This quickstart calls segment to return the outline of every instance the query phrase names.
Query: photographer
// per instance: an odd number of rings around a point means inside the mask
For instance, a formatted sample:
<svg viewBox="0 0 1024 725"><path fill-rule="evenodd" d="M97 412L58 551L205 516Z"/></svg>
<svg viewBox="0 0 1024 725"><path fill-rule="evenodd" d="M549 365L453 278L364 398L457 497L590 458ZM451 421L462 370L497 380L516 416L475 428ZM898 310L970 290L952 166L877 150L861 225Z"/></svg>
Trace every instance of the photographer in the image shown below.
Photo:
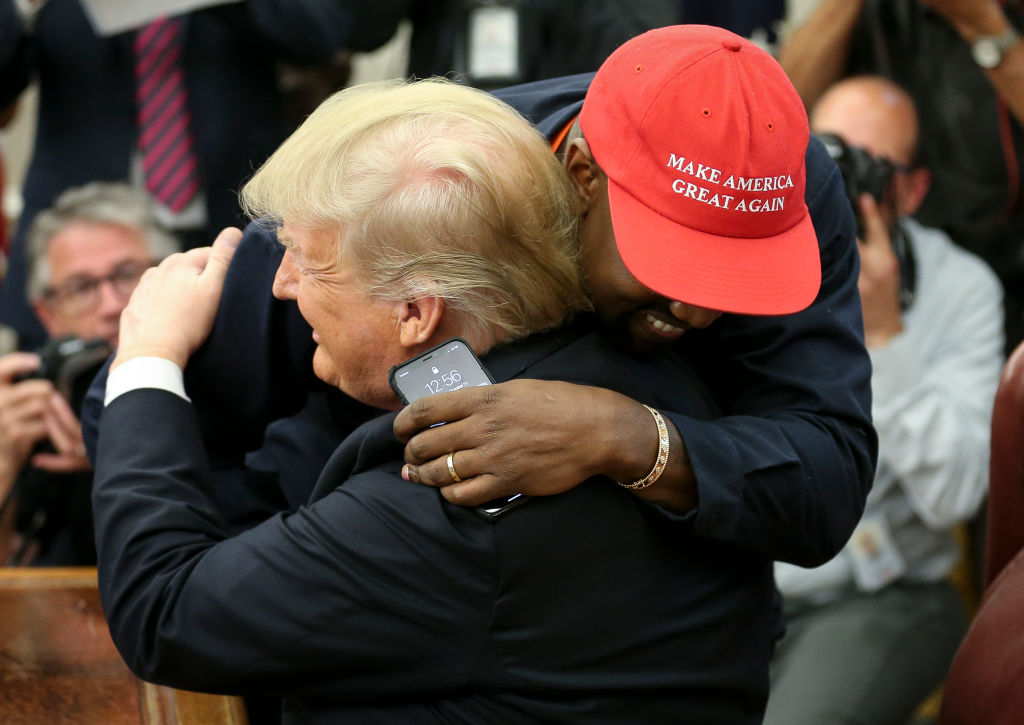
<svg viewBox="0 0 1024 725"><path fill-rule="evenodd" d="M89 497L92 474L85 454L75 407L91 375L117 343L119 317L143 271L176 248L174 240L157 227L146 201L128 187L119 184L95 183L65 192L52 208L38 215L30 231L28 298L52 341L38 354L15 353L0 358L0 520L14 524L15 534L4 526L0 549L6 564L84 565L95 562Z"/></svg>
<svg viewBox="0 0 1024 725"><path fill-rule="evenodd" d="M919 155L933 176L929 192L914 213L915 220L947 232L957 243L982 257L997 273L1005 289L1007 349L1012 350L1024 337L1024 256L1020 253L1024 224L1024 47L1019 35L1024 26L1024 0L818 0L816 8L780 47L779 59L809 109L827 87L844 76L869 73L883 75L904 86L914 100L923 127Z"/></svg>
<svg viewBox="0 0 1024 725"><path fill-rule="evenodd" d="M832 86L811 114L812 129L819 134L835 134L836 157L858 216L861 268L858 284L863 306L865 338L872 360L873 420L879 436L879 464L862 519L846 547L825 565L809 570L777 562L774 574L783 597L788 629L773 659L771 692L765 720L768 725L816 723L907 723L914 709L943 678L965 628L961 599L947 578L961 554L950 529L973 516L987 489L989 427L992 403L1002 364L1003 324L1000 283L981 259L961 249L943 232L909 219L929 189L929 171L915 165L919 123L912 99L897 85L879 77L856 77Z"/></svg>

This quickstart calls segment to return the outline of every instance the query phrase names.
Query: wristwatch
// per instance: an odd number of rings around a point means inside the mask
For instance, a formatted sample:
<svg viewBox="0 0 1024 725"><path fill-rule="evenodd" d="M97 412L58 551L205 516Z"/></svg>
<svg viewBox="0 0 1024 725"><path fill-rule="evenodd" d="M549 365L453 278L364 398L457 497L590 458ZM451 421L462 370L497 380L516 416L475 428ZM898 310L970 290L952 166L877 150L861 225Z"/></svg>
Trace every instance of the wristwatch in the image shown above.
<svg viewBox="0 0 1024 725"><path fill-rule="evenodd" d="M1011 27L999 35L989 35L979 36L970 47L973 59L981 68L990 69L998 67L1002 62L1005 55L1020 37L1015 28Z"/></svg>

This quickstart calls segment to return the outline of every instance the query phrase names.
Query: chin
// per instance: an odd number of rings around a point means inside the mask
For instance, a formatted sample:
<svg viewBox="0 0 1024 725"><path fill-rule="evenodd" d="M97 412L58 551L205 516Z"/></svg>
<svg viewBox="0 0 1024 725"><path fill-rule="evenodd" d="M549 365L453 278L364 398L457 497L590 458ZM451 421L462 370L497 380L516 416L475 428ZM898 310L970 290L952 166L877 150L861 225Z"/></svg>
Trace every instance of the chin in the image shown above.
<svg viewBox="0 0 1024 725"><path fill-rule="evenodd" d="M671 342L663 339L653 337L647 329L646 324L641 322L637 315L631 313L614 319L602 320L602 329L607 338L619 347L635 357L646 358L657 356L671 347Z"/></svg>
<svg viewBox="0 0 1024 725"><path fill-rule="evenodd" d="M316 350L312 361L313 371L316 377L331 386L343 389L341 377L337 368L324 352L322 348L318 346Z"/></svg>

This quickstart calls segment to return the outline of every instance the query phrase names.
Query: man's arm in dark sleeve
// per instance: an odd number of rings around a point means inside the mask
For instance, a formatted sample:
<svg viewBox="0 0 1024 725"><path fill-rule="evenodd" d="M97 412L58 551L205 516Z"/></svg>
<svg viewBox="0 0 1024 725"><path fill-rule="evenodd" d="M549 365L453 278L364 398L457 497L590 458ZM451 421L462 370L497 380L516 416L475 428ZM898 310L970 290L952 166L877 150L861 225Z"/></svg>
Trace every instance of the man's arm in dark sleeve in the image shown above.
<svg viewBox="0 0 1024 725"><path fill-rule="evenodd" d="M494 95L514 108L528 120L550 141L579 113L588 88L594 76L593 72L571 75L513 86L495 91Z"/></svg>
<svg viewBox="0 0 1024 725"><path fill-rule="evenodd" d="M694 518L698 534L731 543L766 557L810 566L824 562L841 549L859 519L874 473L878 441L870 422L870 361L864 346L857 280L859 268L853 218L839 170L815 138L808 148L808 204L819 240L823 279L818 297L808 309L793 315L774 317L723 316L706 330L687 331L678 351L695 364L726 416L714 422L697 421L678 408L670 418L670 463L657 483L635 493ZM424 399L409 406L396 418L396 432L406 446L407 478L441 488L450 502L469 505L517 492L547 495L563 492L595 472L623 482L645 476L660 446L650 415L636 401L607 391L580 393L555 382L521 381L489 387L485 409L463 391L447 394L443 416L438 414L439 401ZM444 461L447 451L461 451L463 480L455 484ZM440 428L429 427L442 420L450 424Z"/></svg>
<svg viewBox="0 0 1024 725"><path fill-rule="evenodd" d="M272 297L272 283L283 252L273 231L260 223L252 223L247 228L227 274L224 291L211 335L189 362L185 372L186 391L196 404L206 446L214 456L223 453L238 457L261 446L265 427L272 421L292 414L303 408L309 391L322 385L313 376L311 362L314 347L309 326L302 318L294 302L283 302ZM87 394L81 418L85 442L91 459L95 461L95 449L106 386L105 367L93 382Z"/></svg>
<svg viewBox="0 0 1024 725"><path fill-rule="evenodd" d="M0 0L0 110L10 107L18 98L29 82L34 62L34 40L27 32L15 6L14 0Z"/></svg>
<svg viewBox="0 0 1024 725"><path fill-rule="evenodd" d="M318 64L329 62L338 51L372 51L392 38L401 20L406 16L412 0L380 0L376 2L364 2L360 0L247 0L242 3L217 6L200 11L214 16L237 31L270 44L283 57L297 62Z"/></svg>
<svg viewBox="0 0 1024 725"><path fill-rule="evenodd" d="M728 416L713 422L695 421L679 415L671 415L683 438L698 484L697 532L759 550L771 558L807 566L823 563L843 546L858 521L874 475L878 441L870 419L870 361L864 346L857 280L860 267L853 220L839 171L814 137L808 151L808 204L822 251L822 284L818 297L809 308L792 316L770 317L725 316L703 334L689 336L689 350Z"/></svg>
<svg viewBox="0 0 1024 725"><path fill-rule="evenodd" d="M204 441L211 451L255 450L261 443L268 422L296 413L304 406L309 390L323 387L313 374L311 362L315 347L311 331L294 302L277 300L272 293L273 281L283 253L274 231L261 222L253 222L247 227L228 272L222 297L210 336L189 361L185 371L185 389L198 408Z"/></svg>
<svg viewBox="0 0 1024 725"><path fill-rule="evenodd" d="M480 567L464 560L449 564L441 554L446 536L414 522L379 521L396 513L373 499L380 482L371 481L358 492L349 484L292 515L280 515L231 539L208 494L208 471L193 407L175 394L157 390L136 390L120 396L104 411L93 495L101 598L114 642L133 671L144 679L186 689L234 693L257 690L270 694L365 698L425 687L440 690L457 686L471 668L492 605L493 584ZM459 602L442 594L460 591Z"/></svg>

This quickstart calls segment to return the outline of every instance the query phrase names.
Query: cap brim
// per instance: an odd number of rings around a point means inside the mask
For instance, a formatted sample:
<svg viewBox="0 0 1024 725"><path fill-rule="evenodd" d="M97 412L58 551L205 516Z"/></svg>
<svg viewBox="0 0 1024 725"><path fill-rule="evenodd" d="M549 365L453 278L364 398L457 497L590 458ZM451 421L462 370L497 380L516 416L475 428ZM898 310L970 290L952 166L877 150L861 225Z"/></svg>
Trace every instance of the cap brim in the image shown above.
<svg viewBox="0 0 1024 725"><path fill-rule="evenodd" d="M713 235L683 226L650 209L608 178L608 195L612 222L620 256L630 273L646 287L668 298L689 304L730 313L757 315L778 315L798 312L811 304L817 295L821 283L820 250L809 214L784 232L770 237L744 238Z"/></svg>

